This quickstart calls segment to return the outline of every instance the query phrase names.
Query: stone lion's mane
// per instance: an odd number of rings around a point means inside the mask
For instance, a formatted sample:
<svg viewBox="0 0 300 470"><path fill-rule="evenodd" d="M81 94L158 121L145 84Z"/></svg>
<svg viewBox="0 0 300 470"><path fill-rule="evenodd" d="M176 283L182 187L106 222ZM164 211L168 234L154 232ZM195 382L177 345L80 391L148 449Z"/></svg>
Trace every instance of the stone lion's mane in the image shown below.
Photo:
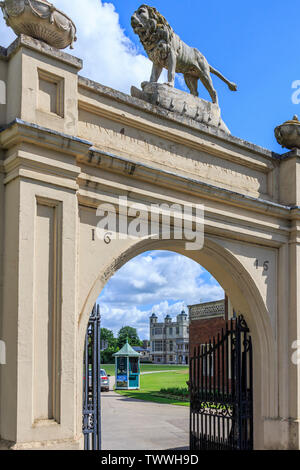
<svg viewBox="0 0 300 470"><path fill-rule="evenodd" d="M145 34L140 35L140 39L146 50L148 54L156 55L160 55L162 58L166 58L169 52L172 39L174 32L173 30L163 15L162 15L153 7L146 5L141 5L148 10L149 16L149 20L147 26L147 30Z"/></svg>
<svg viewBox="0 0 300 470"><path fill-rule="evenodd" d="M141 5L148 10L150 19L151 20L155 21L156 23L155 29L167 27L168 29L172 30L171 26L169 24L163 15L161 15L155 7L151 7L147 5Z"/></svg>

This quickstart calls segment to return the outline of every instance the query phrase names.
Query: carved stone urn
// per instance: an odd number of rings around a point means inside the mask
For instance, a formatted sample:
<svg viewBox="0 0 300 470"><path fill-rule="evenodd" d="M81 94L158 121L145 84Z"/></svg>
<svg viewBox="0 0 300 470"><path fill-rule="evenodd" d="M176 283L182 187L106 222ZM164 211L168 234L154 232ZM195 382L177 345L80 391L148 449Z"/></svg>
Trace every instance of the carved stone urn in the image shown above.
<svg viewBox="0 0 300 470"><path fill-rule="evenodd" d="M12 28L16 35L24 34L45 42L51 46L59 49L63 49L69 46L73 49L73 42L76 41L76 28L72 20L64 13L59 10L47 0L6 0L0 2L0 4L6 24Z"/></svg>
<svg viewBox="0 0 300 470"><path fill-rule="evenodd" d="M295 115L292 120L286 122L279 126L275 128L275 136L278 142L283 148L292 149L296 148L300 149L300 122L297 115Z"/></svg>

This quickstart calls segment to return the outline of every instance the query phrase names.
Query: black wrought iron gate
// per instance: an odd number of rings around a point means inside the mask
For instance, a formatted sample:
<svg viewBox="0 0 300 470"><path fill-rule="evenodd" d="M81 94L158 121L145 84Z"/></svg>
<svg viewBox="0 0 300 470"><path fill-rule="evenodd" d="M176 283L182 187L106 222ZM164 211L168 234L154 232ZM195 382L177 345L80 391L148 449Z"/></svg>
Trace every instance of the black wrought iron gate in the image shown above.
<svg viewBox="0 0 300 470"><path fill-rule="evenodd" d="M83 392L83 423L84 445L84 450L101 450L101 385L100 362L100 342L101 320L99 305L94 307L90 317L87 329L85 342L84 361Z"/></svg>
<svg viewBox="0 0 300 470"><path fill-rule="evenodd" d="M207 344L198 347L190 359L190 450L253 450L253 420L252 343L248 327L242 315L226 324L226 328Z"/></svg>

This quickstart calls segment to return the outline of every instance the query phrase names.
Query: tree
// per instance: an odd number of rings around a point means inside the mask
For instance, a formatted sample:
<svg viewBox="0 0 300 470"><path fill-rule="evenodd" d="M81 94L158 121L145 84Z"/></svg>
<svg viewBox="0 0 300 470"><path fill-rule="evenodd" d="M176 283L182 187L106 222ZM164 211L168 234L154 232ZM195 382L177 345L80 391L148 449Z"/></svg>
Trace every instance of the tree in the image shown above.
<svg viewBox="0 0 300 470"><path fill-rule="evenodd" d="M106 347L105 349L101 351L101 363L104 364L109 364L114 363L114 359L113 354L117 352L119 349L117 344L117 340L114 336L113 331L105 328L101 328L101 346L103 347L107 346Z"/></svg>
<svg viewBox="0 0 300 470"><path fill-rule="evenodd" d="M101 363L104 364L114 364L115 360L114 356L112 355L119 351L119 349L116 345L116 347L110 347L103 351L101 351Z"/></svg>
<svg viewBox="0 0 300 470"><path fill-rule="evenodd" d="M114 339L114 335L113 331L106 328L101 328L101 340L102 344L106 342L107 344L107 348L115 348L117 345L117 341L115 337Z"/></svg>
<svg viewBox="0 0 300 470"><path fill-rule="evenodd" d="M126 342L127 338L129 343L132 346L142 346L142 341L140 340L136 329L132 327L128 326L123 326L119 331L117 341L117 345L121 348L123 347Z"/></svg>

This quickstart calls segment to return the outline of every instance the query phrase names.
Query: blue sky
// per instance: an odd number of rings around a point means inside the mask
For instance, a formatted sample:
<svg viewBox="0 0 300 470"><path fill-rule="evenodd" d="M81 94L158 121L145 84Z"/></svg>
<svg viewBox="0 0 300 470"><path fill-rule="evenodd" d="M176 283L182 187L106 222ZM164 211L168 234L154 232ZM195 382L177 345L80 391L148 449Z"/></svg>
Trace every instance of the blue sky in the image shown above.
<svg viewBox="0 0 300 470"><path fill-rule="evenodd" d="M198 48L207 58L209 62L238 84L239 89L238 93L233 93L216 77L212 78L219 94L223 118L234 135L279 152L284 152L274 139L274 128L300 111L300 105L293 104L291 100L293 82L300 79L299 19L300 15L300 3L295 0L245 0L215 0L211 3L196 0L155 0L149 3L157 8L168 20L174 29L185 42ZM130 14L140 5L141 1L129 0L113 0L120 17L120 22L131 40L136 43L138 39L130 29ZM207 98L207 92L199 85L200 96Z"/></svg>
<svg viewBox="0 0 300 470"><path fill-rule="evenodd" d="M188 304L198 303L202 301L218 300L224 297L223 289L211 275L197 263L181 255L166 251L149 251L133 259L123 266L107 283L98 300L101 307L103 326L113 330L116 335L121 326L130 325L138 329L139 334L142 339L149 339L149 317L154 311L161 321L168 312L174 319Z"/></svg>
<svg viewBox="0 0 300 470"><path fill-rule="evenodd" d="M238 85L238 93L233 93L216 77L212 77L218 92L223 119L234 135L280 153L284 153L274 138L274 127L296 114L300 114L300 105L292 104L293 82L300 79L299 23L300 3L295 0L255 0L247 1L235 0L204 2L197 0L154 0L148 3L157 8L186 43L199 49L206 57L210 63ZM161 316L167 313L175 315L181 310L183 304L222 298L224 292L205 270L186 258L171 253L157 252L142 255L124 266L109 282L100 297L103 316L103 325L117 332L120 327L129 323L137 327L141 337L146 338L148 334L148 316L154 310ZM54 4L72 17L78 29L78 40L73 51L67 51L83 59L84 67L81 74L110 87L129 93L131 85L138 86L150 77L151 64L130 25L130 17L142 2L134 0L116 0L104 2L100 0L53 0ZM0 45L7 46L15 39L14 33L0 20ZM200 98L209 99L206 90L199 84ZM177 80L177 86L181 86L181 81Z"/></svg>

